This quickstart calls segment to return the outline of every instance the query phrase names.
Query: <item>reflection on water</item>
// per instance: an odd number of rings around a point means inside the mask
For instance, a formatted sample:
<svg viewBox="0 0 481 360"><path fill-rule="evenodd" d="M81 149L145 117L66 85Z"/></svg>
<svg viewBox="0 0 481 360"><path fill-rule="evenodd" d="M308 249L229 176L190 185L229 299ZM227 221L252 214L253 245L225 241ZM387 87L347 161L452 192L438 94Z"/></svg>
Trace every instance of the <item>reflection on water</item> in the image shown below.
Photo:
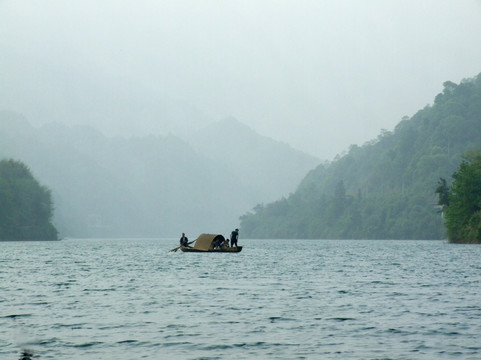
<svg viewBox="0 0 481 360"><path fill-rule="evenodd" d="M23 350L21 355L20 360L32 360L34 356L34 354L27 350Z"/></svg>
<svg viewBox="0 0 481 360"><path fill-rule="evenodd" d="M170 252L177 240L69 240L60 242L26 243L0 243L0 359L95 359L104 358L127 359L137 358L216 359L296 359L319 358L326 359L411 358L422 359L481 358L481 306L479 302L481 246L449 245L439 241L289 241L243 240L244 250L238 254L202 254Z"/></svg>

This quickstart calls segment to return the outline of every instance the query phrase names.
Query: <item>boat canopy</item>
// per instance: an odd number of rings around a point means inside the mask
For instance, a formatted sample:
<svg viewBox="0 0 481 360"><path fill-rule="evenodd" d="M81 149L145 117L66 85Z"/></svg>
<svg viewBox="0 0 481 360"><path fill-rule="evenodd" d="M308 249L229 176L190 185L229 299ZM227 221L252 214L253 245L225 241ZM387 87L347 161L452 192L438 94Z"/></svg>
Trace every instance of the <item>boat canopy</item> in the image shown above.
<svg viewBox="0 0 481 360"><path fill-rule="evenodd" d="M216 240L220 240L224 241L225 239L223 235L217 234L201 234L196 240L196 241L193 248L199 250L204 251L208 251L211 247L212 243Z"/></svg>

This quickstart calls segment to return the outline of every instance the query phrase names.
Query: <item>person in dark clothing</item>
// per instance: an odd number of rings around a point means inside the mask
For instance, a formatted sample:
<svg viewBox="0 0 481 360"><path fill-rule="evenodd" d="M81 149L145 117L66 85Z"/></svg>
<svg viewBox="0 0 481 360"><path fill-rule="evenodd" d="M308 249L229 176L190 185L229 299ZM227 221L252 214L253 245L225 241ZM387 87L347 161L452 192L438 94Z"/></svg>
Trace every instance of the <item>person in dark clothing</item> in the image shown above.
<svg viewBox="0 0 481 360"><path fill-rule="evenodd" d="M184 247L188 246L188 239L185 235L185 233L182 233L182 235L179 241L180 246L184 246Z"/></svg>
<svg viewBox="0 0 481 360"><path fill-rule="evenodd" d="M220 239L216 239L218 240L215 240L212 244L213 249L217 249L220 248L223 241Z"/></svg>
<svg viewBox="0 0 481 360"><path fill-rule="evenodd" d="M236 228L235 230L231 232L230 240L231 242L231 246L234 247L234 246L237 247L237 243L239 234L239 229Z"/></svg>

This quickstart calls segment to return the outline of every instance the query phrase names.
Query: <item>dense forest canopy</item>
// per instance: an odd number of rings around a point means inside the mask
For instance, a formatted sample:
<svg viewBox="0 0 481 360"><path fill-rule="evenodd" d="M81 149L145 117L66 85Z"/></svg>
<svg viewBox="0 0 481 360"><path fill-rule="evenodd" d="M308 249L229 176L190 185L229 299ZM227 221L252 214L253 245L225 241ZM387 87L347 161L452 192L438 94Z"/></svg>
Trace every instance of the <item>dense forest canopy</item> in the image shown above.
<svg viewBox="0 0 481 360"><path fill-rule="evenodd" d="M444 179L440 179L438 188L436 190L439 196L439 205L444 209L448 238L450 242L463 243L481 243L481 150L476 150L466 154L457 171L452 176L453 182L449 188Z"/></svg>
<svg viewBox="0 0 481 360"><path fill-rule="evenodd" d="M481 74L474 78L465 80L458 84L449 81L445 82L443 92L437 95L432 106L427 106L410 118L406 117L391 131L382 130L378 138L362 146L352 145L347 153L330 163L320 165L304 178L296 192L287 197L267 205L259 204L250 212L241 217L242 236L257 238L319 238L342 239L440 239L446 236L445 230L434 192L439 177L446 178L455 171L461 161L461 155L470 149L481 147Z"/></svg>
<svg viewBox="0 0 481 360"><path fill-rule="evenodd" d="M53 211L53 205L50 190L38 183L27 166L19 161L5 159L0 161L0 240L57 240L57 231L51 222Z"/></svg>

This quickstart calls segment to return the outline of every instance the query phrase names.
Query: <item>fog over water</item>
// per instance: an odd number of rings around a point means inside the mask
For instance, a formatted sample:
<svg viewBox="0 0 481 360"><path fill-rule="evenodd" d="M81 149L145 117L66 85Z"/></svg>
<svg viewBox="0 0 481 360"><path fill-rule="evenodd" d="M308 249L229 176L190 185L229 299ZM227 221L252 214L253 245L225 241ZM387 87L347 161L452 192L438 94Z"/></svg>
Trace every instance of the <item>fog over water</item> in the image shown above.
<svg viewBox="0 0 481 360"><path fill-rule="evenodd" d="M377 136L382 128L390 130L406 115L410 116L431 102L446 80L457 82L481 72L481 4L480 0L370 1L161 1L50 1L2 0L0 4L0 108L24 113L32 124L37 125L53 121L91 125L108 135L184 134L229 116L233 116L263 135L286 142L294 147L324 159L330 159L353 143L361 144Z"/></svg>

